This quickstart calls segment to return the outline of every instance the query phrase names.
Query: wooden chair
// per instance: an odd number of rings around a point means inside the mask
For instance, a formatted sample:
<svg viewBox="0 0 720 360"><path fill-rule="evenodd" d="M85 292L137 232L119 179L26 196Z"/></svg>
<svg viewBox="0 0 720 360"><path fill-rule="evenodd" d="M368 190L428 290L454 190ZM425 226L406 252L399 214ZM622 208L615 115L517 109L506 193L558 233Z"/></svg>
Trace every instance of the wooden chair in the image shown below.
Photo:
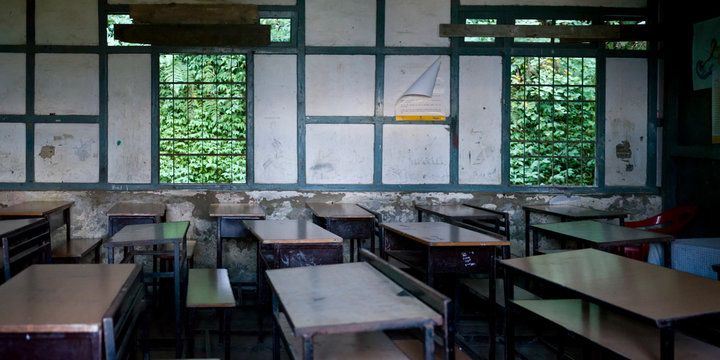
<svg viewBox="0 0 720 360"><path fill-rule="evenodd" d="M649 231L672 235L677 237L679 232L692 221L697 212L697 206L687 205L672 208L659 214L643 220L635 221L627 221L623 224L627 227L636 228L641 228ZM624 249L624 256L639 260L647 261L649 246L648 244L643 244L639 246L626 246Z"/></svg>

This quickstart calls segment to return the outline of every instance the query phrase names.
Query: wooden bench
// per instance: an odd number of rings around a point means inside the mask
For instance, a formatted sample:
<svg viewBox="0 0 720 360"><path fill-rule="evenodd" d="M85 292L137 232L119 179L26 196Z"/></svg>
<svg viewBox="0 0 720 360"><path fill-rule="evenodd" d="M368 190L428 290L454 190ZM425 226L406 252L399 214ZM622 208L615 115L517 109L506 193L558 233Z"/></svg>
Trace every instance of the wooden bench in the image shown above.
<svg viewBox="0 0 720 360"><path fill-rule="evenodd" d="M187 317L187 330L188 352L190 357L194 356L194 339L193 335L194 317L194 312L199 309L211 309L222 310L223 315L220 321L220 337L223 339L225 348L225 359L230 359L230 337L231 309L235 307L236 303L234 294L232 290L228 274L227 269L194 269L188 269L188 284L186 301Z"/></svg>
<svg viewBox="0 0 720 360"><path fill-rule="evenodd" d="M68 239L63 246L52 249L52 259L53 263L80 263L82 259L91 254L93 254L93 263L100 263L100 248L105 238L74 238L72 239Z"/></svg>
<svg viewBox="0 0 720 360"><path fill-rule="evenodd" d="M563 328L572 334L585 339L611 352L629 359L660 359L660 329L649 322L645 322L602 307L594 303L579 299L561 299L559 300L518 300L514 302L518 307L555 324ZM686 359L720 359L720 348L706 343L676 331L675 336L675 358Z"/></svg>
<svg viewBox="0 0 720 360"><path fill-rule="evenodd" d="M17 219L0 221L0 253L0 269L4 276L0 276L0 285L8 280L13 276L29 266L36 263L51 263L51 235L49 224L47 220L43 218L32 218L30 219Z"/></svg>
<svg viewBox="0 0 720 360"><path fill-rule="evenodd" d="M487 278L464 278L459 280L459 284L467 288L470 292L472 294L484 300L488 301L490 297L489 294L489 286L490 280ZM504 295L504 283L502 279L496 279L496 304L504 309L505 304ZM526 300L536 300L540 298L534 294L517 286L514 286L514 293L515 299Z"/></svg>

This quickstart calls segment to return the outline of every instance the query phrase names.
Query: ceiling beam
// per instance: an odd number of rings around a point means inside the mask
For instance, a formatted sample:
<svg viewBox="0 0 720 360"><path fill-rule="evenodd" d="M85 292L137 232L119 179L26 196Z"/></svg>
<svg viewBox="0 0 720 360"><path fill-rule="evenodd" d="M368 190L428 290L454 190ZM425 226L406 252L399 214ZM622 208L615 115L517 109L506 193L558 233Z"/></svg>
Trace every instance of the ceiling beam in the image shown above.
<svg viewBox="0 0 720 360"><path fill-rule="evenodd" d="M114 29L114 35L115 39L127 42L148 44L164 46L240 46L245 47L268 46L270 42L270 25L244 24L238 24L230 25L226 24L204 25L192 24L188 25L168 24L115 24Z"/></svg>
<svg viewBox="0 0 720 360"><path fill-rule="evenodd" d="M218 4L204 5L171 4L167 5L130 5L129 8L130 15L133 20L133 24L251 24L257 22L258 18L258 9L257 5L222 5Z"/></svg>

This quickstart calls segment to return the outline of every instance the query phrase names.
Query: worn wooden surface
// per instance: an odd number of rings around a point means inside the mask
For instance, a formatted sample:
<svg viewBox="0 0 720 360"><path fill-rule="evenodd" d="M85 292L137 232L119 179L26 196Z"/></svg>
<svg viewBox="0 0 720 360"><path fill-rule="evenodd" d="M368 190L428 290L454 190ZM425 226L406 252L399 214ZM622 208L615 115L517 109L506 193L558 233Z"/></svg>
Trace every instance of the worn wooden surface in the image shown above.
<svg viewBox="0 0 720 360"><path fill-rule="evenodd" d="M583 249L546 255L500 260L501 265L533 276L564 288L570 289L591 298L617 307L656 322L682 319L696 316L720 313L720 282L688 273L674 270L631 259L594 249Z"/></svg>
<svg viewBox="0 0 720 360"><path fill-rule="evenodd" d="M215 217L262 217L266 216L265 211L261 206L253 204L235 203L224 203L220 204L210 204L209 215Z"/></svg>
<svg viewBox="0 0 720 360"><path fill-rule="evenodd" d="M529 211L536 212L559 216L571 219L579 220L588 219L613 218L623 218L627 216L627 212L608 211L563 204L546 204L542 205L527 205L523 206L524 211Z"/></svg>
<svg viewBox="0 0 720 360"><path fill-rule="evenodd" d="M3 238L10 234L18 231L22 231L24 228L29 227L37 223L47 221L43 218L31 218L27 219L0 220L0 238Z"/></svg>
<svg viewBox="0 0 720 360"><path fill-rule="evenodd" d="M245 225L262 244L295 243L313 243L342 242L342 238L332 233L309 221L299 220L243 220Z"/></svg>
<svg viewBox="0 0 720 360"><path fill-rule="evenodd" d="M549 25L528 26L524 25L493 25L439 24L439 37L476 37L480 36L499 37L525 37L571 39L581 39L585 41L598 40L602 41L635 40L650 40L651 36L650 27L642 25L626 25L622 26L616 25L569 26Z"/></svg>
<svg viewBox="0 0 720 360"><path fill-rule="evenodd" d="M578 334L629 359L660 359L660 329L648 323L637 320L580 299L562 299L560 300L522 300L516 301L517 305L561 326L573 333ZM675 359L720 359L720 348L676 332L675 337Z"/></svg>
<svg viewBox="0 0 720 360"><path fill-rule="evenodd" d="M54 248L52 254L53 259L56 258L81 258L89 254L102 244L103 238L75 238L65 242L62 246ZM99 259L95 260L99 262Z"/></svg>
<svg viewBox="0 0 720 360"><path fill-rule="evenodd" d="M316 216L326 218L374 218L373 214L366 211L355 204L347 203L315 203L309 202L305 204Z"/></svg>
<svg viewBox="0 0 720 360"><path fill-rule="evenodd" d="M44 216L50 213L63 210L71 207L75 203L72 201L30 201L17 204L4 208L0 208L0 216Z"/></svg>
<svg viewBox="0 0 720 360"><path fill-rule="evenodd" d="M416 205L415 207L420 211L444 217L446 217L458 220L469 219L487 220L498 219L502 219L502 217L498 214L491 212L464 205Z"/></svg>
<svg viewBox="0 0 720 360"><path fill-rule="evenodd" d="M408 238L428 246L501 246L510 245L509 241L499 237L473 231L443 222L394 222L381 224L385 230L400 234Z"/></svg>
<svg viewBox="0 0 720 360"><path fill-rule="evenodd" d="M149 44L161 46L241 46L245 47L266 46L270 44L270 25L248 24L219 24L215 25L193 24L182 25L172 24L115 24L114 29L114 35L115 39L127 42Z"/></svg>
<svg viewBox="0 0 720 360"><path fill-rule="evenodd" d="M187 299L186 306L192 308L200 308L207 307L211 308L228 307L235 307L235 299L233 291L231 287L227 269L206 269L194 268L188 270L188 282Z"/></svg>
<svg viewBox="0 0 720 360"><path fill-rule="evenodd" d="M371 332L353 333L325 335L316 335L313 339L313 356L317 359L369 360L367 359L390 360L409 359L393 342L387 335L380 331L375 331ZM287 341L294 358L301 359L303 352L303 345L302 338L294 336L291 328L284 316L279 316L278 321L279 327Z"/></svg>
<svg viewBox="0 0 720 360"><path fill-rule="evenodd" d="M151 216L160 217L165 216L166 209L166 205L161 203L134 203L122 202L116 204L107 211L107 216Z"/></svg>
<svg viewBox="0 0 720 360"><path fill-rule="evenodd" d="M56 264L54 265L33 265L11 279L0 287L0 333L17 332L96 332L100 330L102 317L131 275L141 270L133 264L117 264L113 265L101 264Z"/></svg>
<svg viewBox="0 0 720 360"><path fill-rule="evenodd" d="M403 289L394 282L366 263L346 263L340 264L308 267L267 270L267 276L294 327L295 335L300 336L319 333L323 334L380 330L384 329L413 327L428 321L438 325L443 324L442 316Z"/></svg>
<svg viewBox="0 0 720 360"><path fill-rule="evenodd" d="M539 230L544 234L558 236L575 239L594 244L594 246L621 246L653 242L666 242L673 241L674 237L670 235L606 223L602 223L591 220L583 220L581 221L575 221L545 224L531 225L531 228L535 231Z"/></svg>
<svg viewBox="0 0 720 360"><path fill-rule="evenodd" d="M257 5L207 4L202 5L182 4L154 5L145 4L140 5L129 5L129 12L134 24L251 24L257 21L258 17L258 10Z"/></svg>
<svg viewBox="0 0 720 360"><path fill-rule="evenodd" d="M180 222L171 222L133 225L127 225L117 233L111 237L105 246L118 246L151 245L171 242L184 238L189 227L189 221L182 221Z"/></svg>

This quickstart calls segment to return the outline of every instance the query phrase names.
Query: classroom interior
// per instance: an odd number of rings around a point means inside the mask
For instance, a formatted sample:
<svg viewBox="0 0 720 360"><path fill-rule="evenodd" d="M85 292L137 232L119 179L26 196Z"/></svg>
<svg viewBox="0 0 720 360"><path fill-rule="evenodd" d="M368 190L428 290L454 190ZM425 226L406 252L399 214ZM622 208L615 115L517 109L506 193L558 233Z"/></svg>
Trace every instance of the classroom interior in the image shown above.
<svg viewBox="0 0 720 360"><path fill-rule="evenodd" d="M227 359L312 358L513 359L720 358L720 221L720 109L720 11L700 4L661 0L5 0L0 5L0 237L3 247L0 303L13 304L0 309L0 358L223 358Z"/></svg>

